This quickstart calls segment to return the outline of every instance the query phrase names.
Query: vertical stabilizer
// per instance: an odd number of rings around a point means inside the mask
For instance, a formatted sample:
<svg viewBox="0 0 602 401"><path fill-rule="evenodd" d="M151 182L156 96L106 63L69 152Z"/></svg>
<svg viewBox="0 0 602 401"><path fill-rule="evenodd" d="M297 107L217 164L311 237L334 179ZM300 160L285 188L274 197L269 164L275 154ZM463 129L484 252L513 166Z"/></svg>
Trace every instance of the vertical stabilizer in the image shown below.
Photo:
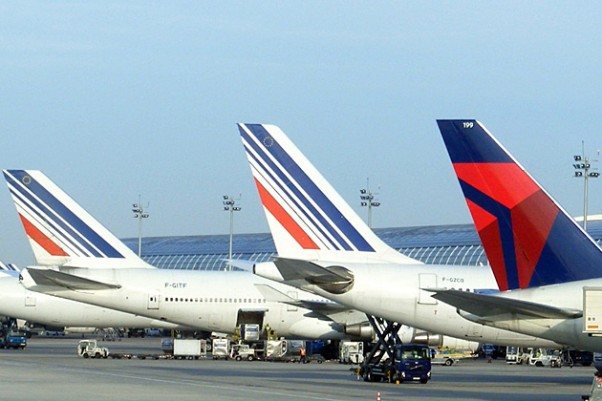
<svg viewBox="0 0 602 401"><path fill-rule="evenodd" d="M239 124L239 129L252 172L279 256L292 259L342 261L350 260L359 261L394 261L398 263L421 263L402 255L381 241L279 128L273 125L253 124Z"/></svg>
<svg viewBox="0 0 602 401"><path fill-rule="evenodd" d="M500 289L504 290L554 284L602 277L602 250L544 190L486 129L481 123L475 120L438 120L438 124L468 206Z"/></svg>
<svg viewBox="0 0 602 401"><path fill-rule="evenodd" d="M36 263L45 266L59 266L64 265L77 267L146 268L152 267L140 258L41 172L32 170L4 170L4 175L11 195L33 251Z"/></svg>

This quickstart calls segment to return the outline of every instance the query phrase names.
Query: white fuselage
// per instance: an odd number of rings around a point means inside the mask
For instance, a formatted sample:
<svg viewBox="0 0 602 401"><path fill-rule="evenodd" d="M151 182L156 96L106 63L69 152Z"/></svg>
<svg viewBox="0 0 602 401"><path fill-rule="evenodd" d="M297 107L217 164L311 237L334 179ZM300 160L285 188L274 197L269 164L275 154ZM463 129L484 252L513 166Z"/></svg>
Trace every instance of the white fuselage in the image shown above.
<svg viewBox="0 0 602 401"><path fill-rule="evenodd" d="M519 319L510 314L490 318L480 319L468 314L467 317L486 325L550 339L567 344L577 349L595 352L602 352L602 337L592 336L583 332L584 328L583 317L571 319L541 319L533 318L527 319L523 317ZM583 287L602 287L602 279L591 279L587 280L502 292L498 296L509 298L566 309L584 310L583 299Z"/></svg>
<svg viewBox="0 0 602 401"><path fill-rule="evenodd" d="M320 260L319 265L324 266L336 265L343 266L353 273L353 288L342 294L333 294L315 285L303 285L302 288L349 307L373 315L412 326L430 332L473 341L506 345L549 347L558 347L556 343L549 340L482 325L468 320L460 316L454 307L431 298L432 293L424 289L453 289L469 291L492 289L498 288L490 267L475 267L389 264L377 263L360 264L348 263L328 263ZM273 263L262 263L255 266L256 273L266 272L265 276L275 278L279 273L268 274L277 271Z"/></svg>
<svg viewBox="0 0 602 401"><path fill-rule="evenodd" d="M291 338L316 339L320 338L337 339L345 337L344 327L323 316L317 317L310 310L277 302L267 301L254 284L268 284L293 298L298 298L303 295L298 289L283 285L279 285L246 272L217 272L149 269L79 269L70 273L103 283L118 284L121 288L113 289L75 291L60 287L40 287L28 281L27 269L22 272L23 284L30 289L63 298L143 316L161 321L173 322L199 330L232 333L242 323L257 323L276 331L277 335ZM312 294L304 294L305 297L318 298Z"/></svg>
<svg viewBox="0 0 602 401"><path fill-rule="evenodd" d="M0 273L0 292L1 296L0 309L0 315L16 318L48 326L67 327L65 326L105 328L113 327L144 328L150 327L171 329L184 328L180 325L150 318L60 298L27 290L19 283L18 274L14 275L4 273Z"/></svg>

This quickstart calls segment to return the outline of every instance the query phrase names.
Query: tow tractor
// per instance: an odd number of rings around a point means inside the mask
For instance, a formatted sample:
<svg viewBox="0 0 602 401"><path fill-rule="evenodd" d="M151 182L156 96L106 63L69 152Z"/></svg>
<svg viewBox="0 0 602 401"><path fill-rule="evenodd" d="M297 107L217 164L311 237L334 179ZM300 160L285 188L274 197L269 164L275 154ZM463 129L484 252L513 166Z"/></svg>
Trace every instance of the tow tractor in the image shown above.
<svg viewBox="0 0 602 401"><path fill-rule="evenodd" d="M108 349L104 347L98 347L97 340L91 339L89 340L81 340L78 345L77 350L78 355L84 358L102 358L106 359L109 355Z"/></svg>
<svg viewBox="0 0 602 401"><path fill-rule="evenodd" d="M363 377L364 381L387 381L393 383L399 383L410 380L417 380L424 384L431 379L431 360L429 346L421 344L402 344L398 334L401 324L373 316L368 315L368 319L373 327L378 339L358 371L358 376Z"/></svg>
<svg viewBox="0 0 602 401"><path fill-rule="evenodd" d="M243 360L253 361L257 356L254 348L253 348L248 344L243 343L239 343L232 346L231 351L230 358L239 361Z"/></svg>

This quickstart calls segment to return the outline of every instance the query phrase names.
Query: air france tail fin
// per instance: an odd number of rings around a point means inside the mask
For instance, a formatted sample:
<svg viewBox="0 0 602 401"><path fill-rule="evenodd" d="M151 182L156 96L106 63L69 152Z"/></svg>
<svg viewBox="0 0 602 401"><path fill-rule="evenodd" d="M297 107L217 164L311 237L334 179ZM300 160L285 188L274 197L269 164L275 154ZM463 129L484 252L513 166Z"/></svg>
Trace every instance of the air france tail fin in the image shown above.
<svg viewBox="0 0 602 401"><path fill-rule="evenodd" d="M4 170L4 175L11 195L33 251L36 264L44 266L67 266L87 268L102 267L121 268L150 268L150 266L140 258L41 172L32 170Z"/></svg>
<svg viewBox="0 0 602 401"><path fill-rule="evenodd" d="M247 156L277 250L279 257L304 260L357 261L359 256L364 261L393 261L399 263L421 263L404 256L387 245L379 239L281 130L278 126L258 124L239 124L239 129Z"/></svg>
<svg viewBox="0 0 602 401"><path fill-rule="evenodd" d="M475 120L438 120L438 124L455 171L500 290L534 287L602 277L602 250L541 187L486 129L481 123Z"/></svg>
<svg viewBox="0 0 602 401"><path fill-rule="evenodd" d="M17 272L21 270L15 265L13 264L5 264L4 262L0 261L0 271L10 271Z"/></svg>

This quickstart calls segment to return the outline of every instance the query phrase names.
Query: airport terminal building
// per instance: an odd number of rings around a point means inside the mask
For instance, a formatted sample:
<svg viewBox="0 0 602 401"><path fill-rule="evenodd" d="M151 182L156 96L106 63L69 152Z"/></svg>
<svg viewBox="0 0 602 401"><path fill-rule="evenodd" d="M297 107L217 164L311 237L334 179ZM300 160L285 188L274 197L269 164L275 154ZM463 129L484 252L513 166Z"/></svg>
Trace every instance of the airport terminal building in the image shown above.
<svg viewBox="0 0 602 401"><path fill-rule="evenodd" d="M462 225L448 225L375 229L376 234L385 242L405 255L429 264L466 265L471 266L486 265L488 262L476 231L472 223ZM229 251L229 235L206 235L204 236L179 236L142 238L142 256L145 261L159 268L170 269L205 270L226 270ZM270 233L261 234L234 234L232 250L233 258L261 262L270 260L277 255ZM588 232L602 247L602 215L588 221ZM131 248L137 252L138 238L132 238L123 240Z"/></svg>

